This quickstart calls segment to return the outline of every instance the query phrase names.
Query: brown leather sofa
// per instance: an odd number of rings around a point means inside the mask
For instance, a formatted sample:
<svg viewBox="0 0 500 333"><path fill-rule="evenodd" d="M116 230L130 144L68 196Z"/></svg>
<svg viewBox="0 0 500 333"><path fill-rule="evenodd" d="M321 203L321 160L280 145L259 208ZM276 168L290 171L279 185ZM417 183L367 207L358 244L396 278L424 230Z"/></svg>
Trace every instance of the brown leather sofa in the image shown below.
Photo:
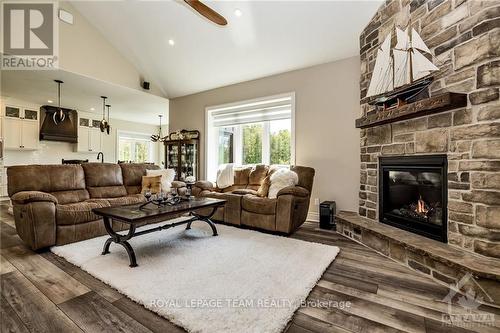
<svg viewBox="0 0 500 333"><path fill-rule="evenodd" d="M198 181L193 187L193 195L224 199L228 201L225 205L217 210L212 219L233 225L242 226L270 231L280 233L289 234L296 230L306 220L309 206L315 171L312 167L292 166L291 170L297 172L299 181L297 185L280 190L276 199L258 196L257 191L272 168L268 166L258 164L257 166L235 170L234 185L227 188L221 189L209 181Z"/></svg>
<svg viewBox="0 0 500 333"><path fill-rule="evenodd" d="M36 165L14 166L7 168L8 184L8 193L11 198L17 232L23 241L34 250L55 245L61 245L87 239L106 234L102 219L91 211L94 208L116 206L143 202L145 198L141 193L142 176L146 174L146 169L156 169L160 167L150 164L128 164L87 163L80 165ZM113 222L113 229L122 231L126 226L118 222ZM174 182L173 186L179 188L181 192L185 190L185 184L181 182Z"/></svg>

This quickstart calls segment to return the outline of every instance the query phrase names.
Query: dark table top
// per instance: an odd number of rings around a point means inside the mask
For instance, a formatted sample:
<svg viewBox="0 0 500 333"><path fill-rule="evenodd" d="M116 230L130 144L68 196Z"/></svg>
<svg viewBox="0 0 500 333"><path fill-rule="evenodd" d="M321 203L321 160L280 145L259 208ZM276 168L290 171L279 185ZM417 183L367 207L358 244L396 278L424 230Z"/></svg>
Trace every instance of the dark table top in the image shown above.
<svg viewBox="0 0 500 333"><path fill-rule="evenodd" d="M113 218L122 221L130 223L140 222L145 220L187 212L189 212L200 208L211 207L222 205L227 201L225 200L210 198L196 197L188 201L183 201L175 205L170 206L168 205L159 207L151 203L139 210L141 204L137 204L114 207L96 208L92 210L96 215Z"/></svg>

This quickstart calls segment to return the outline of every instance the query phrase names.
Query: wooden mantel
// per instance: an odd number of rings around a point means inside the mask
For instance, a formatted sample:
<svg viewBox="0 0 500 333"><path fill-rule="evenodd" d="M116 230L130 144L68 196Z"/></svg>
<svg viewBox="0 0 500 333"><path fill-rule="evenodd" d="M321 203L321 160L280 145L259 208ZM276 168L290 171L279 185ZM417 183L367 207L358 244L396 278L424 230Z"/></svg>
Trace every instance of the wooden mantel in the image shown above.
<svg viewBox="0 0 500 333"><path fill-rule="evenodd" d="M381 111L377 111L357 119L355 122L356 128L365 128L372 127L384 124L409 119L459 108L467 106L467 94L447 92L443 94L442 94L399 107Z"/></svg>

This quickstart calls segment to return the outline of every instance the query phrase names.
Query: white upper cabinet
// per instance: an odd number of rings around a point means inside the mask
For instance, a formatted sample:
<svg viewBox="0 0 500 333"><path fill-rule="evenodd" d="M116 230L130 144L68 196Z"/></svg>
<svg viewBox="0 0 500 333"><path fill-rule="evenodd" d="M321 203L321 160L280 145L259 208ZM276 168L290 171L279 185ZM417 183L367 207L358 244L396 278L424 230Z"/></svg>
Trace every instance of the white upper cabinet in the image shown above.
<svg viewBox="0 0 500 333"><path fill-rule="evenodd" d="M21 149L22 147L21 130L22 132L22 119L10 118L6 117L4 120L4 149Z"/></svg>
<svg viewBox="0 0 500 333"><path fill-rule="evenodd" d="M6 105L4 108L3 131L5 144L3 148L13 150L34 150L38 149L39 137L39 111L28 108L22 108L22 107Z"/></svg>
<svg viewBox="0 0 500 333"><path fill-rule="evenodd" d="M89 146L90 152L97 152L101 151L101 133L100 129L98 129L92 128L89 132Z"/></svg>
<svg viewBox="0 0 500 333"><path fill-rule="evenodd" d="M80 117L79 120L78 133L78 137L77 152L86 153L96 153L100 152L102 147L101 132L99 126L100 121L98 120L82 117Z"/></svg>

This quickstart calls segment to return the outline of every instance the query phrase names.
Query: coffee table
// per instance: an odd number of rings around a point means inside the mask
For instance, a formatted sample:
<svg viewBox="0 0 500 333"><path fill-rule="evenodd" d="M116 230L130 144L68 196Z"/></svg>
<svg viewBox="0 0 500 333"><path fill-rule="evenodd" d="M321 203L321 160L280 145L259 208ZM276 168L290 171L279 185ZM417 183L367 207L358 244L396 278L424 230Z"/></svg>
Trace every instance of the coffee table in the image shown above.
<svg viewBox="0 0 500 333"><path fill-rule="evenodd" d="M186 229L190 229L193 221L205 221L211 228L214 236L218 235L216 227L211 218L216 211L218 207L225 204L226 200L199 197L186 200L174 205L158 207L152 204L150 204L140 209L141 204L113 207L97 208L92 210L95 214L103 217L104 225L107 232L111 236L105 242L102 253L102 255L108 254L111 243L116 243L122 245L127 252L130 263L130 267L138 267L134 250L128 241L133 237L139 236L153 232L171 228L180 225L187 224ZM178 222L169 223L153 228L142 230L136 232L136 227L141 224L164 221L168 218L188 212L191 218ZM112 219L129 225L129 229L126 235L119 234L112 229ZM213 208L209 215L200 215L194 211L203 208Z"/></svg>

